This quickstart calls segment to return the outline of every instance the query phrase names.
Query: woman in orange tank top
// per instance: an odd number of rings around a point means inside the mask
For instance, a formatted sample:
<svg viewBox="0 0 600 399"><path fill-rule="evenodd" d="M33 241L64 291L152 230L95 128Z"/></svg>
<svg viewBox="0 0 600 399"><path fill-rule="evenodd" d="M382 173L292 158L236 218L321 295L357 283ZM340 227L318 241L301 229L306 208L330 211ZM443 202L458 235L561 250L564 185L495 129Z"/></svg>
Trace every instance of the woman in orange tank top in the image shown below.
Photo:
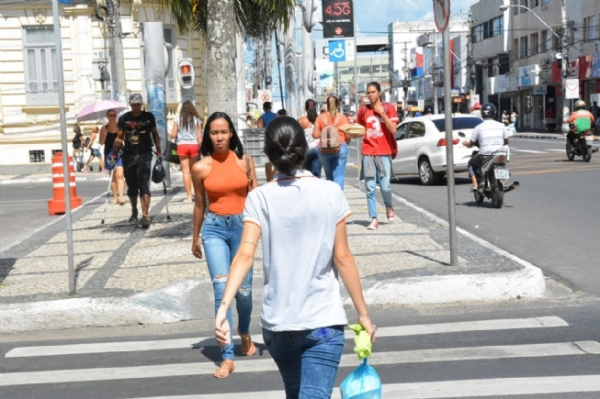
<svg viewBox="0 0 600 399"><path fill-rule="evenodd" d="M199 259L203 258L202 247L203 246L215 296L215 314L220 306L231 263L236 254L242 238L244 205L248 192L257 186L257 181L253 159L244 154L242 144L228 115L221 112L214 112L206 122L200 151L203 156L202 160L195 163L192 168L191 175L195 193L195 204L193 214L193 233L192 254ZM242 354L248 356L255 354L256 350L249 333L250 317L252 310L252 270L251 268L235 296L239 321L237 330L242 340ZM222 362L214 374L214 378L226 378L234 369L233 340L230 344L222 349ZM230 309L226 316L232 326L232 313ZM206 204L205 200L208 196L208 211L205 215ZM202 246L199 242L199 232L202 231Z"/></svg>

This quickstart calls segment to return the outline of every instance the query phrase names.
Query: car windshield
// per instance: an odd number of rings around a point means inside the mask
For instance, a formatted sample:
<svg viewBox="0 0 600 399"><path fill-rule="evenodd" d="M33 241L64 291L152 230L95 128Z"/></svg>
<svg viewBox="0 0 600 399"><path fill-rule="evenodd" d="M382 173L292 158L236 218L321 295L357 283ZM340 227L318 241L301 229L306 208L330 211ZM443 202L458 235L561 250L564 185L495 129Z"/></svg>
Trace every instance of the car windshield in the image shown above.
<svg viewBox="0 0 600 399"><path fill-rule="evenodd" d="M461 117L459 118L453 118L453 130L472 129L483 122L482 118L474 117ZM444 117L439 119L436 119L432 121L436 127L440 132L445 132L445 121Z"/></svg>

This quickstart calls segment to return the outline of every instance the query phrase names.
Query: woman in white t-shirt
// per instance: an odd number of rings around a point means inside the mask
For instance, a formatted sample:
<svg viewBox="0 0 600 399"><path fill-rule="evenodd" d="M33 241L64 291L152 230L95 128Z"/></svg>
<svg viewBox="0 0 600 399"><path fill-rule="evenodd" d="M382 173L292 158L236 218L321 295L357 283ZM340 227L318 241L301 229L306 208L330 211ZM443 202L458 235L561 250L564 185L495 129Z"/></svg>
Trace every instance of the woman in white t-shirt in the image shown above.
<svg viewBox="0 0 600 399"><path fill-rule="evenodd" d="M345 219L352 213L340 187L334 182L319 179L301 167L307 150L305 132L297 121L289 117L278 117L269 124L265 132L265 152L279 173L273 181L251 191L246 200L244 214L244 225L240 247L231 265L221 304L217 312L215 324L215 335L220 346L228 345L230 341L230 326L225 316L238 288L252 266L258 240L262 237L264 280L261 313L261 323L265 345L278 367L284 383L287 397L330 398L344 345L344 326L348 323L344 309L337 275L341 277L358 313L358 321L374 339L376 329L368 314L356 265L348 245Z"/></svg>
<svg viewBox="0 0 600 399"><path fill-rule="evenodd" d="M177 147L177 154L179 158L183 177L183 181L187 196L184 202L192 202L193 194L191 180L191 169L197 158L202 140L202 122L195 107L191 101L185 101L182 105L181 111L179 117L174 120L171 136L172 139L176 139Z"/></svg>

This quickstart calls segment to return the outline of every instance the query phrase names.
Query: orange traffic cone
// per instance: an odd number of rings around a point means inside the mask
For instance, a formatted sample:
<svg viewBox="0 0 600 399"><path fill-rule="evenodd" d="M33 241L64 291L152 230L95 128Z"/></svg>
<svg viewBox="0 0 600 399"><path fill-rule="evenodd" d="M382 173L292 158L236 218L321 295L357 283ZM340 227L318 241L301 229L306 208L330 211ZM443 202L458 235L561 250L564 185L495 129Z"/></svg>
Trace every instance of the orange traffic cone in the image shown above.
<svg viewBox="0 0 600 399"><path fill-rule="evenodd" d="M57 152L52 159L53 199L48 199L48 210L50 215L64 214L66 209L65 204L64 181L62 154L61 152ZM76 184L74 170L72 163L72 157L69 156L69 169L70 205L72 209L79 207L82 203L82 198L77 196L76 189Z"/></svg>

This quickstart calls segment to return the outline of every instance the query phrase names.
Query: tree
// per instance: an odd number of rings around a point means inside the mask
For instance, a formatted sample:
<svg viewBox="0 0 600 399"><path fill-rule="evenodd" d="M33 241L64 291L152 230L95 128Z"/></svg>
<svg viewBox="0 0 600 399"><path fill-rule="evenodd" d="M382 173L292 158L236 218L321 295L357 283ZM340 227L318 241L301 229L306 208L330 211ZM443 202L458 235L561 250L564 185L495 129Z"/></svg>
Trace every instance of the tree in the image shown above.
<svg viewBox="0 0 600 399"><path fill-rule="evenodd" d="M262 40L272 34L276 27L282 24L287 27L290 19L294 14L294 9L297 4L297 0L158 0L169 8L181 32L187 32L193 30L202 32L206 36L208 65L207 94L208 114L218 111L226 112L233 120L237 119L236 99L237 95L235 68L235 49L236 31L240 33L247 41Z"/></svg>

